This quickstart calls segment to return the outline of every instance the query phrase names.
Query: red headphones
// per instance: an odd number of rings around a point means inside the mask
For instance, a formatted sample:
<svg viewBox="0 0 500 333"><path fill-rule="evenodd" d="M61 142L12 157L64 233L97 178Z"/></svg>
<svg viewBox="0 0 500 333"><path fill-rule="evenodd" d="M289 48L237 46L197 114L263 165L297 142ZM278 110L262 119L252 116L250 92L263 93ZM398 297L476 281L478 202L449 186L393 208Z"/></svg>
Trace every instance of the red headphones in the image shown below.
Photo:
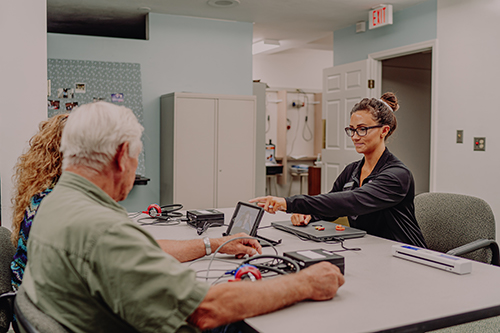
<svg viewBox="0 0 500 333"><path fill-rule="evenodd" d="M141 212L149 215L149 216L154 218L155 217L160 216L162 215L162 211L161 207L157 204L150 204L147 209L147 211L145 211Z"/></svg>
<svg viewBox="0 0 500 333"><path fill-rule="evenodd" d="M234 280L230 280L230 282L237 281L245 280L256 281L262 279L262 276L260 270L256 267L252 265L247 264L243 264L235 271L234 276L235 274L235 278Z"/></svg>

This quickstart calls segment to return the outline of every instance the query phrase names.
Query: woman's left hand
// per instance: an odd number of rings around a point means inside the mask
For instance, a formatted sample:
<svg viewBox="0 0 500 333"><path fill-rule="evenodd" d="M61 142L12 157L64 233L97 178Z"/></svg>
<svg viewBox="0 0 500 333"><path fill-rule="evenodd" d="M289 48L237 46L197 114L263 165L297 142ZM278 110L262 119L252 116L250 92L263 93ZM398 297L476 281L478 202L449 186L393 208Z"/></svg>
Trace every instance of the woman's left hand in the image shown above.
<svg viewBox="0 0 500 333"><path fill-rule="evenodd" d="M297 214L293 214L291 217L291 221L293 225L302 226L304 226L308 224L311 220L311 215Z"/></svg>

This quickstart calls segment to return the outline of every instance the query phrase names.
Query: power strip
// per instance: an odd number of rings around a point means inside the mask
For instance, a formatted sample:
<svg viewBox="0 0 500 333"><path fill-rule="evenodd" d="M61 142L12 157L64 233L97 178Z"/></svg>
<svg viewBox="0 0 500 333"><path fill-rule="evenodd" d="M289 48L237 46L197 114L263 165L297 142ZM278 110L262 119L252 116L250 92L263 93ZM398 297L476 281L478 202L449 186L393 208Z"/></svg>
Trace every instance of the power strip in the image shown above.
<svg viewBox="0 0 500 333"><path fill-rule="evenodd" d="M392 245L392 255L401 258L430 266L461 275L471 273L472 267L472 261L467 259L445 254L440 252L430 250L408 245Z"/></svg>

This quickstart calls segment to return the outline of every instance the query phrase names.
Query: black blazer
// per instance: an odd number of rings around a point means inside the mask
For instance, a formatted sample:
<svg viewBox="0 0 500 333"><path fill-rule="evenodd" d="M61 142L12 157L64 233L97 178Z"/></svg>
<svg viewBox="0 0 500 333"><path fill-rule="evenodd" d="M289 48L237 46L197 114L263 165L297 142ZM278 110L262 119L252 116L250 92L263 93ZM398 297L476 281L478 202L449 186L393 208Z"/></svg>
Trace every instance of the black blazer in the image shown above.
<svg viewBox="0 0 500 333"><path fill-rule="evenodd" d="M414 203L415 189L413 177L409 169L386 148L370 175L364 179L361 187L359 183L361 169L364 163L364 158L348 165L338 177L329 193L315 196L301 195L286 198L287 208L288 213L298 213L312 215L313 220L325 220L332 221L341 216L347 216L352 227L364 230L369 234L425 248L426 244L415 216Z"/></svg>

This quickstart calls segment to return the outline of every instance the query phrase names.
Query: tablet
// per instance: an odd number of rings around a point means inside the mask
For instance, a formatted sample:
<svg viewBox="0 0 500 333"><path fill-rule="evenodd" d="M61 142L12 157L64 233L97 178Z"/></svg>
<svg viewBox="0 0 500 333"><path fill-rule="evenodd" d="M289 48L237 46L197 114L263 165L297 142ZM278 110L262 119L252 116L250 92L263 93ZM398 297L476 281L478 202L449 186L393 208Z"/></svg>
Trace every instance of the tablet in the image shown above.
<svg viewBox="0 0 500 333"><path fill-rule="evenodd" d="M259 225L264 213L264 209L256 205L244 202L238 202L236 206L227 230L225 235L233 235L242 232L246 233L254 238L256 236Z"/></svg>

